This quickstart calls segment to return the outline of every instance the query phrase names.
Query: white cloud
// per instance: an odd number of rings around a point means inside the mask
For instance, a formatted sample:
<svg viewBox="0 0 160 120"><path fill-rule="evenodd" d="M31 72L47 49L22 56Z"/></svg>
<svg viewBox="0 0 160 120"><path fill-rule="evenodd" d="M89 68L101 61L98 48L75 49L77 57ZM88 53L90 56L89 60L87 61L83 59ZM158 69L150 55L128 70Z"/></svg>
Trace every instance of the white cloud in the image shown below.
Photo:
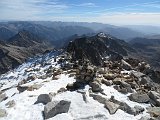
<svg viewBox="0 0 160 120"><path fill-rule="evenodd" d="M83 3L76 6L85 7L99 7L94 3Z"/></svg>

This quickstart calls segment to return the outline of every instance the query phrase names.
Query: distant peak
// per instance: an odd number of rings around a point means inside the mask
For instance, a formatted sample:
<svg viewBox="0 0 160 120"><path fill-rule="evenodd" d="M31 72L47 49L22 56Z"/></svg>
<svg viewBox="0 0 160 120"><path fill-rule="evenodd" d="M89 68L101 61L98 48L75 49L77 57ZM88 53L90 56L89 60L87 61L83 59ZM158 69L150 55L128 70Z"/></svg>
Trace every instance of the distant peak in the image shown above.
<svg viewBox="0 0 160 120"><path fill-rule="evenodd" d="M105 32L101 32L96 35L101 38L105 38L112 39L112 37L111 36L104 33Z"/></svg>
<svg viewBox="0 0 160 120"><path fill-rule="evenodd" d="M107 36L105 33L101 32L96 35L99 37L106 38Z"/></svg>

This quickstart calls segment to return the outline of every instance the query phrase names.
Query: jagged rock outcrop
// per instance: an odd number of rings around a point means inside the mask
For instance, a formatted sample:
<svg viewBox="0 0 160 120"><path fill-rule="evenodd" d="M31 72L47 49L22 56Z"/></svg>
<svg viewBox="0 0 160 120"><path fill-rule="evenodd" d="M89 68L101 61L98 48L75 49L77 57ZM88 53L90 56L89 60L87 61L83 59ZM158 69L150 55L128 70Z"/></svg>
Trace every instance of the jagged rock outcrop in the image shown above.
<svg viewBox="0 0 160 120"><path fill-rule="evenodd" d="M126 49L122 44L117 42L117 39L107 35L103 36L100 35L101 33L97 35L92 37L84 37L76 39L75 40L70 42L67 48L67 52L69 52L72 56L73 60L80 60L89 59L91 63L95 64L96 65L102 65L103 63L103 59L105 59L105 57L110 56L109 58L112 60L120 60L124 57L121 56L126 56L129 54L126 52L130 50L128 49Z"/></svg>

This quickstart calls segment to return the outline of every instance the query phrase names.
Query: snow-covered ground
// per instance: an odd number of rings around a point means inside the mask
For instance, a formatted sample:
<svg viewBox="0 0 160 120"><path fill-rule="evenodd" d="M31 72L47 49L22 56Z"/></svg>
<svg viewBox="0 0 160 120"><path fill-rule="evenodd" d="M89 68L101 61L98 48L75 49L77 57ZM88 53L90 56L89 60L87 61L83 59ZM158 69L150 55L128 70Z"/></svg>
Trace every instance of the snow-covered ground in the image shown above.
<svg viewBox="0 0 160 120"><path fill-rule="evenodd" d="M51 77L46 78L45 80L39 79L37 79L26 84L25 85L41 84L43 85L40 89L32 91L25 91L21 93L19 93L16 87L19 81L20 81L27 78L30 74L42 75L44 74L44 70L50 67L50 66L57 67L58 69L59 65L58 64L54 62L54 55L56 55L52 53L48 54L48 55L34 59L28 62L23 64L18 68L5 74L0 77L0 84L4 84L3 85L0 89L1 90L8 89L4 92L7 94L8 98L0 103L0 108L5 109L6 109L7 113L8 113L7 117L1 118L0 119L3 120L44 120L42 111L44 110L44 105L40 103L38 104L33 104L36 102L38 95L47 93L47 94L51 92L56 93L60 88L65 87L68 83L72 83L76 80L72 77L69 77L69 75L63 74L60 75L58 80L54 80L53 81ZM53 101L56 100L69 100L71 101L71 105L68 113L59 114L54 117L49 119L50 120L103 120L107 120L105 119L112 120L137 120L141 118L143 116L148 116L150 115L146 113L146 109L143 113L136 116L130 115L119 109L115 114L111 115L110 115L108 111L104 106L104 105L96 101L91 97L90 98L88 94L88 103L84 102L83 98L81 93L79 93L76 91L70 92L72 91L65 91L67 92L60 93L53 97ZM112 87L107 87L109 86L102 85L102 87L107 95L103 97L110 98L112 94L117 100L125 102L132 107L136 106L134 105L139 105L145 108L149 106L148 104L141 104L130 101L127 96L129 96L120 93ZM14 107L10 108L6 108L5 104L9 101L12 101L10 100L14 100L16 104ZM24 71L28 69L37 69L39 70L28 72ZM44 66L39 66L41 62L45 63L49 63L48 64ZM87 92L90 86L86 86L84 90ZM11 88L9 89L6 88Z"/></svg>

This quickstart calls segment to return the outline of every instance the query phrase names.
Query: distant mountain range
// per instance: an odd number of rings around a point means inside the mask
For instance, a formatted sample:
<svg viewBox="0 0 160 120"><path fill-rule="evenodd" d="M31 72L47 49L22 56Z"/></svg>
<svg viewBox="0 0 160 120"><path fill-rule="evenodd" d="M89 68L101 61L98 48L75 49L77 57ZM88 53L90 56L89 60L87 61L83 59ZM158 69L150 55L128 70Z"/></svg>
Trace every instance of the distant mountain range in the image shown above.
<svg viewBox="0 0 160 120"><path fill-rule="evenodd" d="M74 22L54 22L32 21L28 22L22 21L18 22L1 22L0 25L0 70L2 74L12 68L16 67L22 63L28 58L40 53L44 53L46 50L64 48L68 48L68 45L71 45L70 41L74 41L75 46L78 50L82 49L86 50L84 55L90 54L86 51L88 51L92 53L96 53L100 60L102 56L108 55L108 52L116 55L117 53L122 56L127 56L139 58L150 63L152 67L159 70L160 68L160 35L158 34L151 35L143 32L143 31L139 32L132 28L120 27L106 24L96 23L88 23L82 22L84 23ZM98 37L96 33L104 33L107 37ZM93 46L89 47L91 43ZM95 57L95 55L92 56Z"/></svg>

